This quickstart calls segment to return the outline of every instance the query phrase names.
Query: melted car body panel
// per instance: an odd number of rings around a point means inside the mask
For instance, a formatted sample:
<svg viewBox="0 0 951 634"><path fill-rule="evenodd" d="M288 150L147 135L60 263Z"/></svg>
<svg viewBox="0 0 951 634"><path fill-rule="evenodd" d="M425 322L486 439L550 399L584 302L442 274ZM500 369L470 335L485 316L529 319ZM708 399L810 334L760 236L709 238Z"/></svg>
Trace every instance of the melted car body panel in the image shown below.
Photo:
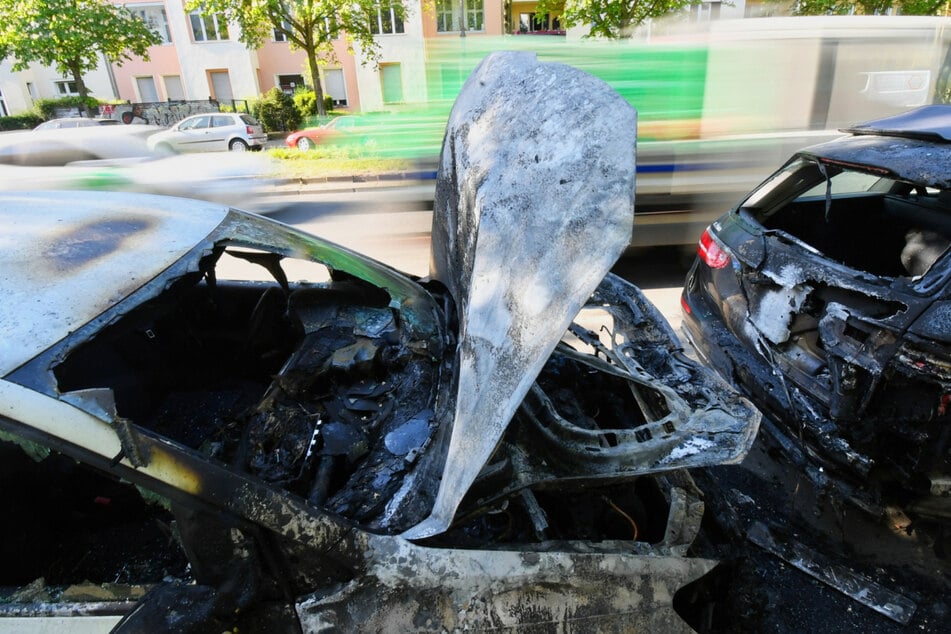
<svg viewBox="0 0 951 634"><path fill-rule="evenodd" d="M0 312L0 329L4 334L0 344L0 375L5 374L78 328L157 275L209 234L224 218L226 210L216 205L189 205L191 213L187 216L176 212L181 203L169 198L143 196L126 198L104 208L101 194L88 192L30 193L5 195L0 211L5 229L0 239L0 291L4 298L4 310ZM37 207L55 210L54 215L34 213Z"/></svg>

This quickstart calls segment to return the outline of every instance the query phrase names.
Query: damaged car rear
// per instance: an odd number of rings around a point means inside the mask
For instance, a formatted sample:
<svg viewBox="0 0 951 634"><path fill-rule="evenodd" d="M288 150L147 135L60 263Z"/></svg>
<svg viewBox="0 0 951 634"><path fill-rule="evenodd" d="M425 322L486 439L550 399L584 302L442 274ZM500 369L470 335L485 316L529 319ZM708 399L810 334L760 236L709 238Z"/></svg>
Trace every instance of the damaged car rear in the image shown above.
<svg viewBox="0 0 951 634"><path fill-rule="evenodd" d="M711 372L686 358L666 323L638 289L606 272L629 242L633 215L634 112L596 80L567 67L512 54L489 56L466 85L449 122L437 189L431 275L421 280L272 220L211 204L145 195L35 192L0 196L3 224L0 276L5 302L0 318L0 430L6 455L3 490L15 492L3 542L17 566L5 568L0 620L80 616L105 619L119 631L411 631L551 627L623 632L634 626L669 631L689 630L672 605L678 589L709 572L717 562L686 556L703 514L703 501L686 468L742 460L757 430L758 413ZM566 136L542 143L512 134L551 119L526 106L552 85L568 86L589 98L580 108L546 104L559 117L582 117ZM619 120L630 123L629 134L606 134ZM564 189L549 192L550 175Z"/></svg>
<svg viewBox="0 0 951 634"><path fill-rule="evenodd" d="M833 489L877 516L888 505L896 505L926 523L945 523L951 515L951 416L951 336L948 245L951 238L951 106L930 106L902 115L857 126L846 137L801 151L738 206L711 225L700 239L699 255L687 278L683 296L684 330L700 353L729 380L740 387L768 417L763 426L824 491Z"/></svg>

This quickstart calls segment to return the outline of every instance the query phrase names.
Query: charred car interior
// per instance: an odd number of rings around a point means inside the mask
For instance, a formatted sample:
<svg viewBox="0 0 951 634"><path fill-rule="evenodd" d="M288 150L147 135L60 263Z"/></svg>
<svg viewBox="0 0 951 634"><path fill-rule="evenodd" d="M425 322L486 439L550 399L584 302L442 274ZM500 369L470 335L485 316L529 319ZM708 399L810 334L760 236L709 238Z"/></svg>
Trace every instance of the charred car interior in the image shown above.
<svg viewBox="0 0 951 634"><path fill-rule="evenodd" d="M824 490L835 490L874 515L882 517L886 504L897 504L925 524L945 525L949 516L949 373L947 301L949 273L947 255L951 237L951 148L948 144L947 106L929 106L909 114L856 127L850 136L802 151L732 211L713 224L701 239L700 256L689 274L684 291L685 331L698 350L727 378L743 389L770 418L763 425Z"/></svg>
<svg viewBox="0 0 951 634"><path fill-rule="evenodd" d="M7 547L30 550L2 579L1 619L66 616L109 617L118 632L255 630L259 631L521 629L558 623L618 632L636 626L676 632L690 629L673 606L676 592L712 570L717 562L688 554L703 514L703 499L687 469L741 461L755 438L760 414L714 374L685 356L673 332L639 289L607 272L631 239L635 113L600 81L560 64L540 64L529 54L495 54L485 60L460 95L447 131L434 212L432 275L421 280L279 223L209 203L142 195L33 192L0 196L0 217L13 230L3 238L1 280L8 303L0 318L8 337L0 348L0 419L6 483L29 481L13 508L25 521L9 530ZM586 96L583 109L549 100L550 118L529 107L553 80ZM555 118L576 137L543 143L512 134ZM526 191L511 199L512 184L548 182L560 172L565 192ZM36 497L51 500L42 516L31 509Z"/></svg>

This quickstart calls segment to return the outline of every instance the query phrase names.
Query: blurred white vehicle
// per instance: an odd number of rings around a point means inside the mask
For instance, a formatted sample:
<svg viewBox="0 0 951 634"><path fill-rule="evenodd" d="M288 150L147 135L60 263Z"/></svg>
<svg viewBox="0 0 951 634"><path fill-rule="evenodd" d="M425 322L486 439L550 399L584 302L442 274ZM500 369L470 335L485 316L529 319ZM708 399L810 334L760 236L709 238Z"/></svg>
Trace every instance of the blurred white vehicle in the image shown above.
<svg viewBox="0 0 951 634"><path fill-rule="evenodd" d="M142 157L150 154L146 141L149 135L162 128L150 125L92 125L73 127L42 128L43 124L34 130L0 134L0 164L28 166L61 166L80 161Z"/></svg>
<svg viewBox="0 0 951 634"><path fill-rule="evenodd" d="M35 131L87 127L119 125L120 121L116 119L79 117L69 117L67 118L61 118L51 119L40 124L32 129Z"/></svg>

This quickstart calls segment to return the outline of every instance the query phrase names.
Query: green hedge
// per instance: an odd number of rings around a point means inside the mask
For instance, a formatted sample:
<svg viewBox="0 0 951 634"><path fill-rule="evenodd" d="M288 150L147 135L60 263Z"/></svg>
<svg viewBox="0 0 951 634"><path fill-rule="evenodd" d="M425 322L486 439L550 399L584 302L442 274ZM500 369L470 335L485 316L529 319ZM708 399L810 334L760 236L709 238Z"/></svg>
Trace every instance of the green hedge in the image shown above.
<svg viewBox="0 0 951 634"><path fill-rule="evenodd" d="M285 93L278 87L274 87L266 93L258 100L251 104L251 114L260 121L267 132L296 130L300 122L301 116L294 104L293 98Z"/></svg>
<svg viewBox="0 0 951 634"><path fill-rule="evenodd" d="M251 114L261 122L267 132L286 132L314 125L315 121L322 123L333 117L327 116L322 121L317 116L317 104L314 91L305 88L299 89L291 96L286 94L276 86L250 103ZM333 106L332 98L328 96L325 100L325 108L329 115Z"/></svg>
<svg viewBox="0 0 951 634"><path fill-rule="evenodd" d="M79 108L83 106L83 101L77 96L69 96L55 99L43 99L35 101L34 108L37 114L44 120L55 118L57 109L72 108ZM87 97L85 104L86 109L97 108L100 104L99 100L93 97Z"/></svg>
<svg viewBox="0 0 951 634"><path fill-rule="evenodd" d="M30 114L0 117L0 131L20 130L31 129L43 122L43 118L38 115Z"/></svg>
<svg viewBox="0 0 951 634"><path fill-rule="evenodd" d="M296 90L293 97L294 103L302 119L306 119L318 115L316 94L313 90L304 88ZM333 99L329 96L324 96L324 111L330 113L333 107Z"/></svg>

